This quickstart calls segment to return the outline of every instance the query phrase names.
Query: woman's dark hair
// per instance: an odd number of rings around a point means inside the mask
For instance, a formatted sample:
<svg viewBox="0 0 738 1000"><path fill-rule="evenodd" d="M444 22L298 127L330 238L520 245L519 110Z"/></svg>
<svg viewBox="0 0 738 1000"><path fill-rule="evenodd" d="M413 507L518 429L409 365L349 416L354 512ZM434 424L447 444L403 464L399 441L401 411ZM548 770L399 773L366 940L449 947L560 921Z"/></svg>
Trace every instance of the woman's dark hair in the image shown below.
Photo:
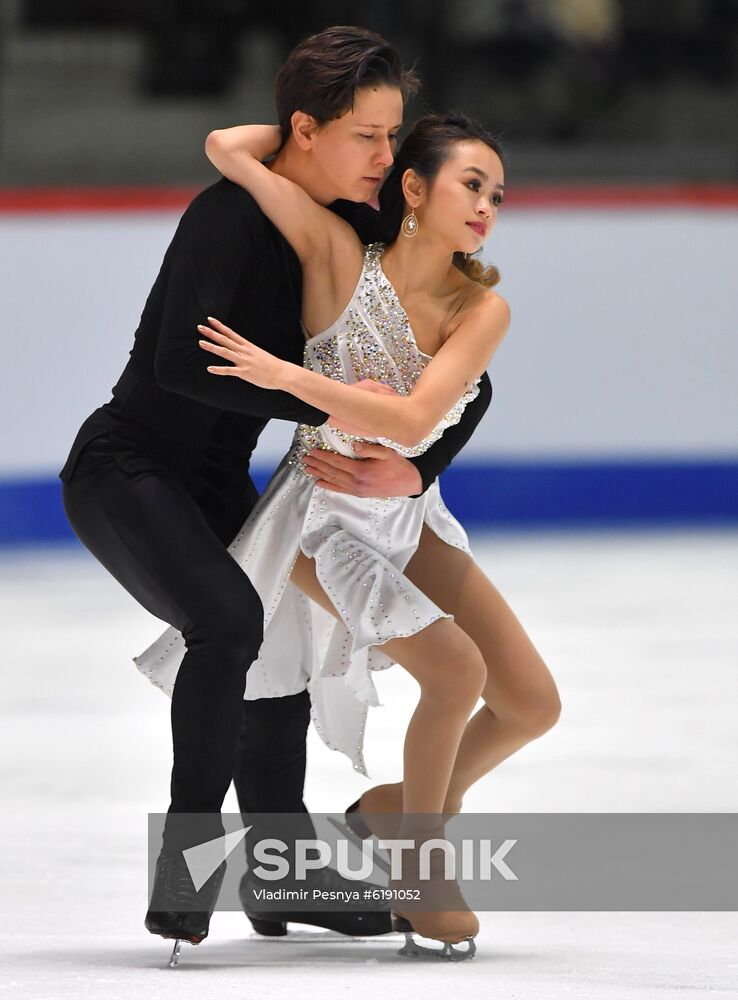
<svg viewBox="0 0 738 1000"><path fill-rule="evenodd" d="M412 69L404 69L399 52L378 34L357 26L333 26L303 40L293 49L277 76L275 86L276 109L283 142L287 141L292 132L291 117L297 111L306 112L322 124L337 118L352 108L357 90L369 86L391 86L400 89L404 101L418 90L420 84Z"/></svg>
<svg viewBox="0 0 738 1000"><path fill-rule="evenodd" d="M402 143L389 173L380 190L379 197L383 238L386 243L392 243L398 237L405 208L402 180L405 171L410 169L431 184L457 143L477 140L488 146L503 160L502 151L498 140L478 122L456 112L443 115L428 114L420 119ZM453 263L471 279L489 287L499 282L499 271L493 266L486 267L478 260L470 258L459 252L454 254Z"/></svg>

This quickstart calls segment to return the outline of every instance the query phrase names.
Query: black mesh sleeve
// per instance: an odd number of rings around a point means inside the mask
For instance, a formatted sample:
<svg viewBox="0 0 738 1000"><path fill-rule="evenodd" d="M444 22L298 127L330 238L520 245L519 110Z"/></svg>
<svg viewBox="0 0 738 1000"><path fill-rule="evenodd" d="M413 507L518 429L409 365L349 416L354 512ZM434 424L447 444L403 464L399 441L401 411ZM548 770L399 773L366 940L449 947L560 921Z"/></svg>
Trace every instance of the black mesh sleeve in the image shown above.
<svg viewBox="0 0 738 1000"><path fill-rule="evenodd" d="M459 423L448 428L439 440L420 456L410 459L420 472L423 484L423 493L448 466L469 440L485 413L492 399L492 387L489 377L485 371L480 379L478 396L467 405Z"/></svg>

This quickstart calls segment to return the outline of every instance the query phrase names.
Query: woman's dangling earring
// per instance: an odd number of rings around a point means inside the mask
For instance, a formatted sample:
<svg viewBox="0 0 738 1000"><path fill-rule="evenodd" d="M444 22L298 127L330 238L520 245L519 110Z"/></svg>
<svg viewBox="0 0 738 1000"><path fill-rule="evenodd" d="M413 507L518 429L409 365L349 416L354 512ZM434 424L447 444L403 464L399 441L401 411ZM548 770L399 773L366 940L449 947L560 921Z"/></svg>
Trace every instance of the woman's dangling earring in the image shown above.
<svg viewBox="0 0 738 1000"><path fill-rule="evenodd" d="M418 220L413 210L412 212L403 218L401 229L402 234L409 238L415 237L418 232Z"/></svg>

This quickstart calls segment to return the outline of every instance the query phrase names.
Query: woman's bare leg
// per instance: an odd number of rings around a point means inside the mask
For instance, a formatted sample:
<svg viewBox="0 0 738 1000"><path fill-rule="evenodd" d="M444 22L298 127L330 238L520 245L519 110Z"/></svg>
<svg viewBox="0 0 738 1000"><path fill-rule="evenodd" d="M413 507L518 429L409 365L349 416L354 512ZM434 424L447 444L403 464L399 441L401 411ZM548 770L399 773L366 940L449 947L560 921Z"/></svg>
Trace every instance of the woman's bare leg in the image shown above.
<svg viewBox="0 0 738 1000"><path fill-rule="evenodd" d="M446 812L458 812L465 791L503 760L554 725L560 713L560 701L552 676L513 612L489 580L469 556L443 542L429 528L424 528L418 549L406 569L406 575L441 608L454 616L456 623L480 650L486 665L487 677L483 692L485 705L468 722L460 743L444 806ZM377 786L362 795L362 811L369 813L398 811L402 797L401 784Z"/></svg>
<svg viewBox="0 0 738 1000"><path fill-rule="evenodd" d="M487 672L481 653L469 636L451 620L443 618L410 637L390 640L379 647L409 672L420 685L420 698L405 735L403 781L400 787L401 800L395 813L402 814L399 826L395 816L387 836L414 839L417 853L405 859L406 870L397 884L398 888L423 890L423 901L430 902L431 884L418 881L414 872L422 842L428 838L442 835L442 812L461 739L471 712L483 689ZM477 917L467 909L456 885L434 880L434 892L441 888L432 910L415 910L410 914L399 904L394 910L412 921L412 925L421 935L452 943L475 936L479 928ZM336 617L337 613L317 579L314 562L300 553L291 576L292 582L310 598Z"/></svg>
<svg viewBox="0 0 738 1000"><path fill-rule="evenodd" d="M487 673L481 653L459 625L443 618L410 637L393 639L378 647L407 670L420 685L420 698L407 730L404 747L403 794L399 810L406 813L437 814L442 812L460 741L471 712L483 689ZM311 599L338 618L335 609L317 579L314 563L300 552L291 576L292 582Z"/></svg>

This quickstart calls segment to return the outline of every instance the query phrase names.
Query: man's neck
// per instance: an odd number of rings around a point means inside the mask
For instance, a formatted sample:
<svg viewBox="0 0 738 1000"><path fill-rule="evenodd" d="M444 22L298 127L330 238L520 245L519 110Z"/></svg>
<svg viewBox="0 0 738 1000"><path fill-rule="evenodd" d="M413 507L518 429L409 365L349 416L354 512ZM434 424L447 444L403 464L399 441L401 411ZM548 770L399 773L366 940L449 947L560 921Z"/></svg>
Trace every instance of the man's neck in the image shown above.
<svg viewBox="0 0 738 1000"><path fill-rule="evenodd" d="M270 165L271 170L297 184L316 202L323 205L330 204L337 199L338 195L324 176L318 176L308 155L297 148L292 142L288 142L279 152Z"/></svg>

